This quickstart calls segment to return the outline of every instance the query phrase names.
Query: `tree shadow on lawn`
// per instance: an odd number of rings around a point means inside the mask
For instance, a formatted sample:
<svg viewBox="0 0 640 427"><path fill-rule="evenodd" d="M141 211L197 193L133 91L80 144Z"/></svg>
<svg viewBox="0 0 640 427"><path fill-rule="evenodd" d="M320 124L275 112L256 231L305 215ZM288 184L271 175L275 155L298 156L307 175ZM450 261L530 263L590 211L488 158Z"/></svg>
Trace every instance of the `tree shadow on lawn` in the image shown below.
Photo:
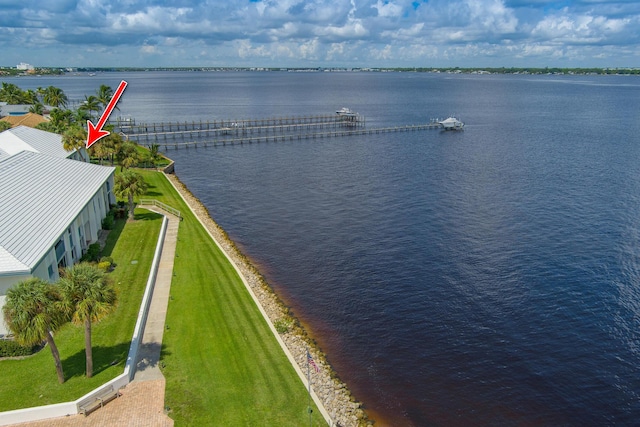
<svg viewBox="0 0 640 427"><path fill-rule="evenodd" d="M101 256L111 256L113 250L118 240L124 229L126 223L126 219L117 219L114 223L114 227L110 230L106 240L105 245L101 252Z"/></svg>
<svg viewBox="0 0 640 427"><path fill-rule="evenodd" d="M134 218L135 221L143 221L156 220L163 217L159 214L154 212L144 210L146 211L143 212L139 211L135 213Z"/></svg>
<svg viewBox="0 0 640 427"><path fill-rule="evenodd" d="M144 198L154 197L159 196L163 196L164 194L160 192L155 191L151 190L157 188L155 185L147 183L147 191L145 191Z"/></svg>
<svg viewBox="0 0 640 427"><path fill-rule="evenodd" d="M122 366L123 370L126 362L130 346L130 342L125 342L110 346L93 346L93 377L114 365ZM86 361L85 350L83 349L62 360L62 364L66 380L79 376L85 376L86 366Z"/></svg>

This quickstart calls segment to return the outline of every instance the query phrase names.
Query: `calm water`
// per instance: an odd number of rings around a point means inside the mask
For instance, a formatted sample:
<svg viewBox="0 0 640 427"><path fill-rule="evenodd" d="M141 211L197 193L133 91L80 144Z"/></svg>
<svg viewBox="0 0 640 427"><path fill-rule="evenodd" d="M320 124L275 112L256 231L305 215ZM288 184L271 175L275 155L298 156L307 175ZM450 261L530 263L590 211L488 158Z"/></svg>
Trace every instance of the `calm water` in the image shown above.
<svg viewBox="0 0 640 427"><path fill-rule="evenodd" d="M119 108L140 121L247 118L330 113L345 105L366 116L368 126L413 124L455 113L468 124L463 133L429 131L170 151L178 174L224 228L259 265L271 284L309 327L337 372L380 425L406 426L457 425L638 425L640 412L640 80L632 77L462 76L422 74L144 73L15 80L22 88L55 84L74 97L89 93L105 82L115 88L122 77L130 82Z"/></svg>

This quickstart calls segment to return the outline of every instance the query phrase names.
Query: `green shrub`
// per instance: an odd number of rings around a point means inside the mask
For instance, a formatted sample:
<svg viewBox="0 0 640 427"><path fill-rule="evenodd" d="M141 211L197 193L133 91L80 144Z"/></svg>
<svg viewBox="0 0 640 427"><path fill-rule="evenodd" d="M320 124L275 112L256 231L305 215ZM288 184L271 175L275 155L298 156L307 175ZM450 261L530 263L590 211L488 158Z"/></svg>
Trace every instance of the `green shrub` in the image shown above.
<svg viewBox="0 0 640 427"><path fill-rule="evenodd" d="M90 245L89 246L86 253L82 256L80 260L81 262L86 261L93 262L97 262L99 258L100 252L100 247L99 243L94 243Z"/></svg>
<svg viewBox="0 0 640 427"><path fill-rule="evenodd" d="M41 347L40 345L32 346L23 346L19 344L15 341L6 339L0 339L0 357L12 357L27 356L33 354L38 351Z"/></svg>
<svg viewBox="0 0 640 427"><path fill-rule="evenodd" d="M115 221L113 212L109 212L106 217L102 220L102 229L105 230L109 230L113 229L114 223Z"/></svg>
<svg viewBox="0 0 640 427"><path fill-rule="evenodd" d="M100 261L98 264L98 268L106 272L109 272L112 264L108 261Z"/></svg>
<svg viewBox="0 0 640 427"><path fill-rule="evenodd" d="M279 319L274 322L274 326L277 332L281 334L283 334L287 333L290 329L292 325L292 321L290 319L286 319L280 318L282 319Z"/></svg>

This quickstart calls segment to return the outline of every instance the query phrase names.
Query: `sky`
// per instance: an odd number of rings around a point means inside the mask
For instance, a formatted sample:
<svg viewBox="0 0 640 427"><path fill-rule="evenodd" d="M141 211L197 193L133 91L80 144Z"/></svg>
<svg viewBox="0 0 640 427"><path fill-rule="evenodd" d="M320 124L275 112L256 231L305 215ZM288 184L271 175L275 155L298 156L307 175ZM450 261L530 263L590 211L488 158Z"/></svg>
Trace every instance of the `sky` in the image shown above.
<svg viewBox="0 0 640 427"><path fill-rule="evenodd" d="M640 0L584 0L580 1L510 0L55 0L0 0L0 66L13 66L23 62L42 67L414 67L640 67Z"/></svg>

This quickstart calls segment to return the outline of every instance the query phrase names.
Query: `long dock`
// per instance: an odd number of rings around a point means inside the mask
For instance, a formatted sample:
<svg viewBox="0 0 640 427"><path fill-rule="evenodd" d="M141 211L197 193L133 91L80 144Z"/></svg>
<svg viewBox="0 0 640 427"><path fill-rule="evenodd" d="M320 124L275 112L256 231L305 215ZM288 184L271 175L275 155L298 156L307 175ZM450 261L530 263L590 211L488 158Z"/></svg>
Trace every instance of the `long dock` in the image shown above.
<svg viewBox="0 0 640 427"><path fill-rule="evenodd" d="M436 119L424 124L373 128L366 128L364 117L359 115L354 116L324 115L260 119L226 120L207 122L185 122L138 124L131 122L118 123L117 130L127 139L148 147L155 145L164 150L173 149L250 143L288 141L385 133L415 131L442 128Z"/></svg>

